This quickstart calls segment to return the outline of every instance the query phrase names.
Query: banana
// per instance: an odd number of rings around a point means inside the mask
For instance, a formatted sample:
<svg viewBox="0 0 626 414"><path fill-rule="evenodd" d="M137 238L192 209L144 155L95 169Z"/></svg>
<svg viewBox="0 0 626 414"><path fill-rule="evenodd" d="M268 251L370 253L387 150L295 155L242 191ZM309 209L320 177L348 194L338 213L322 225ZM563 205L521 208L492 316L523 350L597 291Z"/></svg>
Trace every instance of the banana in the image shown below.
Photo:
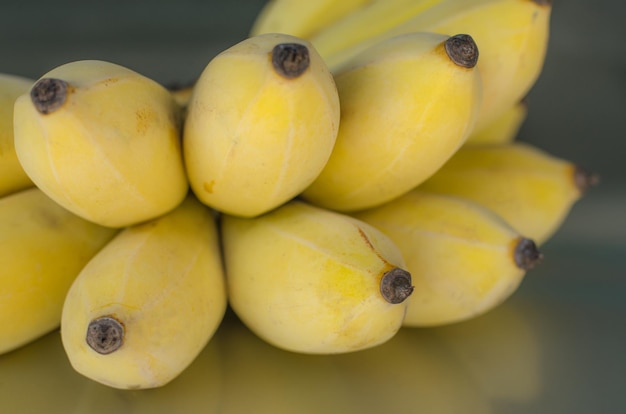
<svg viewBox="0 0 626 414"><path fill-rule="evenodd" d="M225 285L214 217L210 210L190 195L175 210L154 220L126 228L103 248L82 270L68 292L62 311L61 331L64 348L74 369L86 377L111 387L123 389L152 388L163 386L179 375L196 357L211 338L222 318L226 305Z"/></svg>
<svg viewBox="0 0 626 414"><path fill-rule="evenodd" d="M68 63L51 70L35 83L29 93L22 95L16 100L14 112L15 147L19 161L34 183L59 204L76 214L101 225L113 227L124 227L154 218L175 208L186 196L188 188L180 150L180 109L169 92L159 84L131 70L112 63L92 60L82 60Z"/></svg>
<svg viewBox="0 0 626 414"><path fill-rule="evenodd" d="M574 203L580 199L589 187L596 185L599 179L598 175L587 171L573 162L557 157L529 144L520 141L505 145L488 145L463 147L439 170L429 179L418 187L425 191L461 196L482 204L497 213L518 231L541 245L552 236L563 223Z"/></svg>
<svg viewBox="0 0 626 414"><path fill-rule="evenodd" d="M256 17L249 33L250 37L262 34L271 33L282 33L304 38L310 36L319 30L346 15L373 1L374 0L323 0L304 2L297 0L270 0L265 4Z"/></svg>
<svg viewBox="0 0 626 414"><path fill-rule="evenodd" d="M333 78L322 60L309 43L292 36L280 34L266 34L249 38L224 51L211 60L196 82L188 109L183 138L184 158L191 187L199 199L209 206L228 214L250 217L262 214L293 198L312 182L326 164L335 143L339 121L339 100Z"/></svg>
<svg viewBox="0 0 626 414"><path fill-rule="evenodd" d="M423 192L418 188L383 205L353 214L354 217L376 227L390 237L399 248L406 261L407 269L413 277L415 291L408 300L408 307L403 326L437 326L469 319L492 309L504 301L518 288L526 272L541 260L542 256L533 241L522 236L496 214L481 205L462 198Z"/></svg>
<svg viewBox="0 0 626 414"><path fill-rule="evenodd" d="M387 202L416 186L433 174L463 143L471 131L477 116L481 95L480 76L474 68L478 58L478 47L468 35L450 36L430 33L412 33L390 39L365 51L354 59L346 70L335 75L341 106L341 117L336 143L328 162L314 182L302 192L302 197L313 204L334 210L346 212L368 208Z"/></svg>
<svg viewBox="0 0 626 414"><path fill-rule="evenodd" d="M291 351L316 354L340 353L360 350L380 344L392 337L401 325L405 311L405 300L412 293L411 276L404 268L404 261L398 249L384 234L362 222L342 214L316 207L300 201L292 201L269 213L255 218L244 218L226 215L222 217L222 239L230 303L234 311L249 328L261 338L278 347Z"/></svg>
<svg viewBox="0 0 626 414"><path fill-rule="evenodd" d="M524 98L508 109L490 123L479 130L474 130L466 140L465 145L500 144L507 144L515 140L522 125L526 119L528 114L528 99Z"/></svg>
<svg viewBox="0 0 626 414"><path fill-rule="evenodd" d="M33 80L13 75L5 74L0 74L0 197L2 197L34 185L20 164L14 147L13 118L14 103L17 98L29 90L34 82Z"/></svg>
<svg viewBox="0 0 626 414"><path fill-rule="evenodd" d="M478 130L490 123L526 95L539 76L544 64L549 38L549 29L552 0L443 0L435 1L417 0L416 4L419 11L407 20L406 15L398 16L401 12L381 14L382 21L372 25L370 20L356 21L356 12L352 20L345 18L327 27L309 39L334 73L341 70L353 57L372 45L403 33L425 31L446 34L466 33L472 36L480 48L481 56L478 67L483 83L484 96L476 126ZM386 19L397 19L386 24ZM396 22L401 18L406 20L402 23ZM420 9L421 3L427 3Z"/></svg>
<svg viewBox="0 0 626 414"><path fill-rule="evenodd" d="M116 234L116 230L99 226L76 216L58 205L35 186L0 198L0 261L2 267L0 281L0 354L20 347L51 331L59 326L64 298L71 284L86 263Z"/></svg>

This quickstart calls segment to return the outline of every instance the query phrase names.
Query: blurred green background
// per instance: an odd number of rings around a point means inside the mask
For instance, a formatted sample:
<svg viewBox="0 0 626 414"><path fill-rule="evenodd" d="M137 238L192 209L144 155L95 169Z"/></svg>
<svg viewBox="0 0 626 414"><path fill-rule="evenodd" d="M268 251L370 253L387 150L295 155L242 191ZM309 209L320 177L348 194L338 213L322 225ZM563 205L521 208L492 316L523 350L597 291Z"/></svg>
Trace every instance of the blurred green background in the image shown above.
<svg viewBox="0 0 626 414"><path fill-rule="evenodd" d="M561 158L572 160L601 175L602 183L576 204L561 229L543 248L546 258L543 264L529 273L521 288L501 309L522 313L525 324L534 330L540 369L534 393L522 401L503 397L495 399L493 412L516 413L626 413L626 331L623 326L626 315L626 162L626 137L624 131L626 116L626 29L623 21L626 14L626 2L610 0L556 0L553 8L550 45L543 73L531 92L529 116L520 133L519 140L530 142ZM127 66L164 84L187 83L194 80L214 55L244 38L256 15L265 2L260 0L196 1L51 1L2 2L0 11L0 72L37 78L58 65L80 59L101 59ZM488 346L488 338L511 327L508 322L497 322L499 309L466 325L469 331L455 334L458 341L473 341L470 327L475 326L477 334L488 333L476 346ZM507 355L498 374L504 379L516 376L514 359L519 355L523 364L524 344L509 344L511 349L499 349ZM242 389L242 399L253 387Z"/></svg>

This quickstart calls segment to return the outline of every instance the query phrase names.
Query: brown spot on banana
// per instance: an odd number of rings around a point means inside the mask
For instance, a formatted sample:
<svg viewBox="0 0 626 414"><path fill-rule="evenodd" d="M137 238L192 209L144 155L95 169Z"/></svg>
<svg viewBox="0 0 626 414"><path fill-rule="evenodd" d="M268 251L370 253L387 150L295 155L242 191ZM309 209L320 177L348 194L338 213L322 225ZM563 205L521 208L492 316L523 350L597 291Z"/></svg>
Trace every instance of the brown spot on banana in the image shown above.
<svg viewBox="0 0 626 414"><path fill-rule="evenodd" d="M365 233L361 228L357 227L359 234L372 251L373 251L384 264L393 268L383 274L380 283L380 290L381 294L386 301L392 304L400 304L410 296L414 289L412 282L411 275L408 271L395 267L382 257L374 247Z"/></svg>
<svg viewBox="0 0 626 414"><path fill-rule="evenodd" d="M113 316L109 315L97 318L91 321L88 326L86 336L86 341L90 348L100 354L105 355L116 351L121 348L124 342L124 337L125 331L124 324Z"/></svg>
<svg viewBox="0 0 626 414"><path fill-rule="evenodd" d="M381 280L380 287L380 291L384 299L391 304L397 304L401 303L411 295L414 289L412 282L410 273L408 271L398 268L394 268L384 274Z"/></svg>
<svg viewBox="0 0 626 414"><path fill-rule="evenodd" d="M70 85L66 82L62 80L53 78L43 78L36 82L31 89L30 96L32 102L38 112L44 115L46 115L55 111L62 107L66 102L71 89Z"/></svg>
<svg viewBox="0 0 626 414"><path fill-rule="evenodd" d="M448 56L456 65L467 68L471 68L475 67L478 61L479 55L478 47L471 36L466 34L457 34L447 39L444 43L445 50Z"/></svg>
<svg viewBox="0 0 626 414"><path fill-rule="evenodd" d="M600 180L600 176L587 170L581 166L575 165L573 168L573 180L576 187L579 191L581 195L586 193L588 189L599 184Z"/></svg>
<svg viewBox="0 0 626 414"><path fill-rule="evenodd" d="M283 43L275 46L271 53L271 59L274 70L283 77L290 79L296 78L302 75L310 66L310 57L308 48L304 45L296 43Z"/></svg>
<svg viewBox="0 0 626 414"><path fill-rule="evenodd" d="M528 271L543 260L543 253L540 252L535 242L528 238L520 237L514 241L513 256L516 266L521 269Z"/></svg>

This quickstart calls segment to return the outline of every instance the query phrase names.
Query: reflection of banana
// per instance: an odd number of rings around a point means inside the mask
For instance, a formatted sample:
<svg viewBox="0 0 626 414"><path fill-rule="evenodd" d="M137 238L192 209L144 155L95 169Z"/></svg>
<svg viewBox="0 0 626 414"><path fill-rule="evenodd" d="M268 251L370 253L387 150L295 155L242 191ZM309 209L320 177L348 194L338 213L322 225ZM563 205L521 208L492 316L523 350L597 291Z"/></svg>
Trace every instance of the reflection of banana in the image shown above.
<svg viewBox="0 0 626 414"><path fill-rule="evenodd" d="M401 250L414 281L415 291L410 297L404 326L429 326L445 324L470 318L490 310L505 300L517 289L526 271L534 266L542 257L532 241L523 237L497 215L479 204L461 198L427 193L414 190L381 206L354 214L358 218L376 227L388 235Z"/></svg>
<svg viewBox="0 0 626 414"><path fill-rule="evenodd" d="M189 104L184 133L184 155L190 184L200 200L211 207L230 214L251 217L267 212L294 197L313 181L327 162L335 142L339 120L339 102L334 81L325 64L309 43L292 36L277 34L266 34L247 39L233 46L212 59L197 81Z"/></svg>
<svg viewBox="0 0 626 414"><path fill-rule="evenodd" d="M172 209L182 201L188 189L180 151L180 110L169 92L159 84L133 71L111 63L99 61L75 61L53 69L36 82L30 92L17 99L14 112L15 149L24 169L36 185L57 202L77 215L106 226L121 227L156 217Z"/></svg>
<svg viewBox="0 0 626 414"><path fill-rule="evenodd" d="M482 128L526 95L538 77L542 69L548 44L551 1L541 0L442 0L425 8L403 23L396 23L382 33L377 32L384 22L373 25L366 22L356 28L347 18L327 27L309 39L321 54L334 73L356 55L371 45L400 34L421 31L426 31L447 34L466 33L471 35L479 46L481 55L478 65L483 83L484 97L476 128ZM352 39L351 45L345 43L345 39ZM398 18L397 13L389 17Z"/></svg>
<svg viewBox="0 0 626 414"><path fill-rule="evenodd" d="M416 186L436 171L462 144L472 129L480 102L481 92L479 74L473 69L478 59L478 49L471 37L465 35L451 36L427 33L413 33L394 38L373 47L354 59L346 70L335 77L341 102L341 117L337 141L327 164L311 186L303 192L303 197L314 204L340 211L351 211L371 207L388 201Z"/></svg>
<svg viewBox="0 0 626 414"><path fill-rule="evenodd" d="M226 216L222 218L222 238L231 307L249 328L264 339L280 348L307 353L336 353L353 351L374 346L386 341L400 328L405 312L405 300L412 292L410 275L402 269L404 262L397 247L382 233L361 221L294 200L265 215L249 219Z"/></svg>
<svg viewBox="0 0 626 414"><path fill-rule="evenodd" d="M170 213L148 222L125 229L118 235L87 264L68 292L63 309L61 325L63 343L72 366L80 373L91 379L116 388L150 388L162 386L180 374L196 357L212 336L222 318L227 303L216 230L212 212L190 195L180 206Z"/></svg>
<svg viewBox="0 0 626 414"><path fill-rule="evenodd" d="M0 399L3 413L35 414L55 412L62 413L74 413L85 412L76 410L77 398L85 391L85 380L73 370L67 362L60 339L59 331L55 330L27 345L8 354L0 355ZM94 410L89 413L95 414Z"/></svg>
<svg viewBox="0 0 626 414"><path fill-rule="evenodd" d="M217 335L224 375L220 414L254 413L259 414L292 413L303 414L338 413L350 414L363 411L354 410L357 391L343 376L335 364L336 356L326 355L308 355L290 352L277 348L263 341L246 328L239 320L233 318L225 321Z"/></svg>
<svg viewBox="0 0 626 414"><path fill-rule="evenodd" d="M528 100L525 98L520 101L508 109L495 119L479 130L472 131L464 145L500 144L506 144L514 141L524 121L526 120L528 112Z"/></svg>
<svg viewBox="0 0 626 414"><path fill-rule="evenodd" d="M490 397L498 399L529 402L538 396L542 386L541 358L538 339L532 325L519 307L508 303L490 313L466 322L433 329L431 333L441 342L443 348L454 355L468 370L474 380Z"/></svg>
<svg viewBox="0 0 626 414"><path fill-rule="evenodd" d="M7 352L33 340L59 326L64 298L72 282L82 268L115 234L115 230L99 226L78 217L59 206L38 189L34 187L0 198L0 261L2 268L0 275L0 353Z"/></svg>
<svg viewBox="0 0 626 414"><path fill-rule="evenodd" d="M14 103L17 97L28 91L34 82L33 80L6 74L0 74L0 197L24 189L33 185L32 181L24 171L17 157L14 146L13 125L13 119Z"/></svg>
<svg viewBox="0 0 626 414"><path fill-rule="evenodd" d="M506 145L492 145L463 147L439 170L428 180L418 187L426 191L462 196L482 204L496 212L521 233L540 244L546 241L558 228L565 219L574 202L582 196L587 188L597 183L598 177L585 171L571 162L556 157L528 144L517 142Z"/></svg>
<svg viewBox="0 0 626 414"><path fill-rule="evenodd" d="M312 35L320 29L361 7L373 0L321 0L304 2L300 0L269 0L261 10L254 21L250 32L251 36L267 33L283 33L300 37L306 37Z"/></svg>
<svg viewBox="0 0 626 414"><path fill-rule="evenodd" d="M343 376L346 392L355 395L353 413L392 413L487 414L493 412L487 394L480 389L463 366L459 364L442 345L441 341L428 330L402 328L390 341L377 347L359 352L334 356L337 371Z"/></svg>

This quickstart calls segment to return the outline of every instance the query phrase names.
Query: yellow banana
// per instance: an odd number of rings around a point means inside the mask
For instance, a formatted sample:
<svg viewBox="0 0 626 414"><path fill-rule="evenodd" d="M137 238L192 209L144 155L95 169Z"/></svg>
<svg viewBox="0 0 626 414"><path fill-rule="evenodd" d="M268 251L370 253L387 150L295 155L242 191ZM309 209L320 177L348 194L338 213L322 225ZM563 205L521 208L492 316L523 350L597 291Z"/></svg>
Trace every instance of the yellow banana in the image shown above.
<svg viewBox="0 0 626 414"><path fill-rule="evenodd" d="M226 305L225 285L214 219L211 211L190 195L175 210L154 220L127 228L118 235L86 265L70 288L64 304L61 323L63 345L74 369L88 378L115 388L154 388L164 385L180 374L195 358L211 338L222 318Z"/></svg>
<svg viewBox="0 0 626 414"><path fill-rule="evenodd" d="M7 74L0 74L0 197L16 192L34 185L23 169L17 157L14 146L13 119L14 103L17 98L29 90L34 82L34 80Z"/></svg>
<svg viewBox="0 0 626 414"><path fill-rule="evenodd" d="M365 5L374 0L323 0L302 2L298 0L270 0L263 7L255 19L250 32L250 36L254 36L267 33L281 33L301 37L306 37L312 35L322 28Z"/></svg>
<svg viewBox="0 0 626 414"><path fill-rule="evenodd" d="M587 171L570 161L559 158L529 144L518 142L505 145L488 145L463 147L439 170L428 180L418 187L426 191L461 196L482 204L497 213L522 234L534 240L538 245L542 244L553 235L566 218L572 206L585 192L591 186L597 184L598 176Z"/></svg>
<svg viewBox="0 0 626 414"><path fill-rule="evenodd" d="M229 214L250 217L269 211L294 197L313 181L327 162L335 142L339 121L339 101L334 81L322 60L309 43L292 36L280 34L265 34L246 39L223 52L211 60L196 83L188 108L183 137L184 157L191 187L200 200L211 207Z"/></svg>
<svg viewBox="0 0 626 414"><path fill-rule="evenodd" d="M481 55L478 67L483 82L484 96L477 124L479 129L490 123L527 94L543 68L549 37L549 23L552 6L551 0L446 0L434 1L418 0L417 5L427 3L424 8L403 23L391 22L382 30L385 20L376 24L352 22L347 18L327 27L316 35L309 38L333 72L337 72L356 55L372 45L403 33L426 31L452 35L458 33L470 34L479 46ZM390 16L382 15L384 19L399 18L397 13L391 13ZM349 44L341 39L350 40Z"/></svg>
<svg viewBox="0 0 626 414"><path fill-rule="evenodd" d="M297 352L322 354L354 351L378 345L392 337L401 325L405 311L405 300L412 292L411 275L403 269L404 261L397 247L382 233L359 220L298 201L293 201L254 219L226 215L222 217L222 239L229 293L230 304L235 312L250 329L266 341L280 348Z"/></svg>
<svg viewBox="0 0 626 414"><path fill-rule="evenodd" d="M415 290L408 300L407 313L404 322L404 326L435 326L461 321L489 311L504 301L517 289L527 271L543 258L533 241L522 236L497 215L483 206L462 198L421 192L418 188L381 206L352 215L384 232L399 247L406 262L407 270L412 274Z"/></svg>
<svg viewBox="0 0 626 414"><path fill-rule="evenodd" d="M335 146L328 162L317 178L302 194L303 198L316 205L340 211L352 211L372 207L393 199L414 187L434 173L463 143L472 129L480 103L481 90L479 74L473 69L478 59L478 48L470 36L463 35L451 36L429 33L412 33L390 39L364 52L352 60L348 68L335 76L341 107L341 118Z"/></svg>
<svg viewBox="0 0 626 414"><path fill-rule="evenodd" d="M76 216L58 205L37 188L33 187L0 198L0 261L2 267L0 277L0 354L17 348L51 331L59 326L64 298L71 284L82 268L117 232L113 229L102 227Z"/></svg>
<svg viewBox="0 0 626 414"><path fill-rule="evenodd" d="M479 130L474 130L467 139L464 145L500 144L506 144L514 141L522 125L526 119L528 114L528 99L523 99L508 109L490 123Z"/></svg>
<svg viewBox="0 0 626 414"><path fill-rule="evenodd" d="M23 168L36 185L57 202L77 215L105 226L122 227L154 218L171 210L183 201L188 189L180 149L180 109L169 92L159 84L131 70L108 62L88 60L68 63L53 69L36 82L29 94L25 94L16 99L14 116L15 148Z"/></svg>

